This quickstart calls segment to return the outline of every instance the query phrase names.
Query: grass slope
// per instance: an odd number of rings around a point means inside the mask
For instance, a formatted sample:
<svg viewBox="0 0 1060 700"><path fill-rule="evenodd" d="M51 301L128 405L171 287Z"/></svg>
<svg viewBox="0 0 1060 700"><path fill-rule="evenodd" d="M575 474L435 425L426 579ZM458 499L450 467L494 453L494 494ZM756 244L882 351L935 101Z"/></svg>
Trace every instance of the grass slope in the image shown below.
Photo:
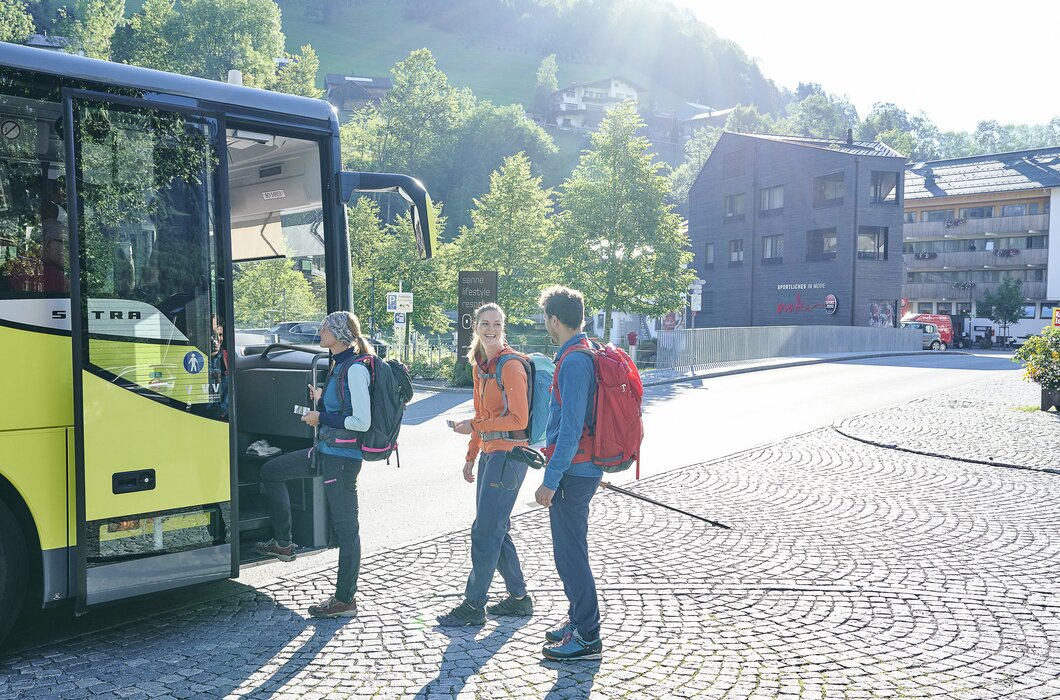
<svg viewBox="0 0 1060 700"><path fill-rule="evenodd" d="M455 86L470 88L477 97L499 104L521 103L527 107L531 105L537 69L543 56L510 50L483 40L437 31L425 23L404 18L402 3L386 0L357 0L353 7L341 3L328 25L306 21L303 2L280 2L288 51L295 52L304 44L312 44L320 59L321 72L317 82L322 86L324 73L388 76L391 66L407 57L411 51L421 48L430 49L440 68ZM668 91L655 89L636 66L617 64L578 64L561 61L558 66L560 87L575 83L589 82L616 75L621 75L648 89L650 100L660 107L672 107L682 101L681 97Z"/></svg>

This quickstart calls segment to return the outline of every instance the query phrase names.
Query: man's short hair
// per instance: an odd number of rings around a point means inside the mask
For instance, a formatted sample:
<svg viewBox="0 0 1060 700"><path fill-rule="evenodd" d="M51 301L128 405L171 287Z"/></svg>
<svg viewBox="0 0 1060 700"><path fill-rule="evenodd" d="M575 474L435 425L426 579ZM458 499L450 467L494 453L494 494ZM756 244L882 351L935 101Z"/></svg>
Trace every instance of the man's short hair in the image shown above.
<svg viewBox="0 0 1060 700"><path fill-rule="evenodd" d="M557 285L543 290L539 299L539 305L543 310L546 317L555 316L566 326L574 330L581 330L584 323L584 297L580 291Z"/></svg>

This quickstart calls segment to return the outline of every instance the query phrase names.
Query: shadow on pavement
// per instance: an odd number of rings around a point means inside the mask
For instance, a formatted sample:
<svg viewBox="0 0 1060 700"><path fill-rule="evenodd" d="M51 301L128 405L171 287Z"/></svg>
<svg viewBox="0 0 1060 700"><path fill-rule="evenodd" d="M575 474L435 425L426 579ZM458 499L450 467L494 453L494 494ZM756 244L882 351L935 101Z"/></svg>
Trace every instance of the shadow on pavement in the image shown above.
<svg viewBox="0 0 1060 700"><path fill-rule="evenodd" d="M449 642L443 654L437 676L425 684L414 696L414 700L426 700L433 697L454 697L458 696L470 677L479 671L517 631L528 623L529 618L522 618L511 621L502 621L484 637L476 638L477 628L454 628L436 627L435 629L449 637Z"/></svg>
<svg viewBox="0 0 1060 700"><path fill-rule="evenodd" d="M435 418L463 403L472 401L473 397L470 392L438 392L409 405L406 410L402 423L404 425L418 425Z"/></svg>
<svg viewBox="0 0 1060 700"><path fill-rule="evenodd" d="M601 666L601 660L586 660L566 662L542 661L541 666L547 669L554 668L558 670L556 681L543 700L587 700L591 695L596 676Z"/></svg>
<svg viewBox="0 0 1060 700"><path fill-rule="evenodd" d="M265 680L251 690L244 686L239 689L244 698L271 698L315 660L326 645L331 641L342 626L350 620L347 618L306 620L293 612L291 619L278 626L292 637L292 642L296 642L300 637L305 636L307 631L313 630L307 639L296 648L292 649L292 643L288 644L281 653L288 656L276 670Z"/></svg>

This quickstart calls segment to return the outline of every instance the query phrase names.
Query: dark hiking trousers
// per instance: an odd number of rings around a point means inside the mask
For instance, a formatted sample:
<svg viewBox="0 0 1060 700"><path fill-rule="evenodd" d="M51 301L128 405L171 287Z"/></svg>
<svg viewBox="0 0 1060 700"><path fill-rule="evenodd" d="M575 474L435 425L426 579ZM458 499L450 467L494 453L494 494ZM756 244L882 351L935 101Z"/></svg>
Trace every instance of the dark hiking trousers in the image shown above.
<svg viewBox="0 0 1060 700"><path fill-rule="evenodd" d="M583 639L591 641L599 637L600 623L600 605L596 597L596 583L589 565L589 504L600 485L601 476L572 476L564 474L548 511L548 518L552 528L552 552L556 560L556 568L569 604L567 614L571 623Z"/></svg>
<svg viewBox="0 0 1060 700"><path fill-rule="evenodd" d="M324 490L339 543L339 564L338 581L335 587L335 597L348 604L357 591L357 579L361 566L361 530L357 515L357 477L361 470L361 460L320 453L316 458L323 460ZM291 497L287 490L287 482L291 479L304 479L315 475L308 450L300 450L268 460L261 468L261 482L268 500L272 521L273 536L281 547L291 544Z"/></svg>
<svg viewBox="0 0 1060 700"><path fill-rule="evenodd" d="M488 452L479 457L477 484L475 491L475 521L471 526L471 573L467 578L467 585L464 589L464 599L477 608L485 608L494 571L499 572L509 593L516 596L526 596L526 584L510 531L512 526L512 510L526 474L526 465L508 458L508 452Z"/></svg>

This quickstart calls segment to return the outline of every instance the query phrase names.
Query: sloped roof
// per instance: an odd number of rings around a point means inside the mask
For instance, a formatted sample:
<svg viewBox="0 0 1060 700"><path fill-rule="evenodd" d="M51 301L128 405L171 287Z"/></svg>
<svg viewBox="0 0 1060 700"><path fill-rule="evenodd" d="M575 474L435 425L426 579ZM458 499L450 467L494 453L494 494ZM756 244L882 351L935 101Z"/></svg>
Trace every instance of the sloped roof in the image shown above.
<svg viewBox="0 0 1060 700"><path fill-rule="evenodd" d="M386 77L351 76L340 74L326 74L325 82L326 86L353 84L366 89L388 90L392 88L392 82L390 78Z"/></svg>
<svg viewBox="0 0 1060 700"><path fill-rule="evenodd" d="M796 136L784 136L749 134L738 134L745 137L775 141L851 155L858 155L900 158L904 161L907 157L882 142L870 141L855 141L849 142L844 139L831 139Z"/></svg>
<svg viewBox="0 0 1060 700"><path fill-rule="evenodd" d="M906 170L905 187L905 196L907 200L1016 191L1056 187L1060 187L1060 147L1054 147L951 159L914 163Z"/></svg>

